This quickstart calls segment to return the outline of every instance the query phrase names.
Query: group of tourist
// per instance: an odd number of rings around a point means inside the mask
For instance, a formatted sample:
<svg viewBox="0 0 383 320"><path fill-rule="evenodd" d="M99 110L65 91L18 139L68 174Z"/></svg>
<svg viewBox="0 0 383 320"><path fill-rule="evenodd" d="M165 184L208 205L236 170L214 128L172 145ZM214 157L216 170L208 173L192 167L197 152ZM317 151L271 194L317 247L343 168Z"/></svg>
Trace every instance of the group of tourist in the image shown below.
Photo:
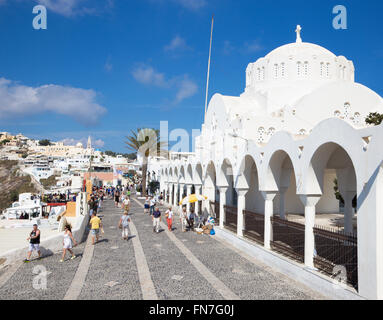
<svg viewBox="0 0 383 320"><path fill-rule="evenodd" d="M148 214L152 217L153 225L153 232L158 233L160 229L161 217L161 212L157 204L163 205L164 201L164 197L162 193L156 197L150 196L152 197L147 196L144 203L144 214ZM194 227L197 216L192 208L187 212L186 206L183 207L180 213L180 221L182 233L190 230L194 232ZM171 233L173 230L174 213L171 206L170 205L165 213L165 217L167 222L168 229Z"/></svg>
<svg viewBox="0 0 383 320"><path fill-rule="evenodd" d="M100 211L102 202L107 194L114 199L115 205L122 208L124 214L119 218L118 226L122 233L122 240L129 240L129 223L132 221L129 214L131 202L130 203L131 189L129 185L125 188L93 188L88 204L91 217L89 222L92 236L92 246L99 242L100 232L103 233L103 228L101 218L97 215ZM164 197L162 193L155 197L151 197L147 196L144 203L144 213L151 216L153 224L153 232L159 233L162 215L158 205L163 205ZM27 239L30 243L27 257L24 261L29 263L32 251L37 251L39 259L41 258L40 243L41 232L38 228L38 224L34 224L32 231ZM77 258L72 249L78 244L73 236L70 225L66 225L63 238L63 252L60 262L64 261L67 251L71 254L71 259ZM181 229L183 233L189 230L194 230L194 226L196 219L196 215L192 208L188 213L185 205L181 210L180 217ZM169 232L173 232L174 213L170 205L165 213L165 216Z"/></svg>

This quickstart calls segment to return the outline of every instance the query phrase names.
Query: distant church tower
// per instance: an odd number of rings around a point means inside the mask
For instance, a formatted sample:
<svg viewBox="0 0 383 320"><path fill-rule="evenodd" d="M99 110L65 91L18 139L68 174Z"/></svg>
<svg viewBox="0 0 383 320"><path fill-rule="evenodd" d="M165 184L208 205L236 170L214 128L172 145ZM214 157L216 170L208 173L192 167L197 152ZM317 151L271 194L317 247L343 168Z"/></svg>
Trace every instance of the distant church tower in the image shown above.
<svg viewBox="0 0 383 320"><path fill-rule="evenodd" d="M92 147L91 138L89 135L87 145L87 149L91 149Z"/></svg>

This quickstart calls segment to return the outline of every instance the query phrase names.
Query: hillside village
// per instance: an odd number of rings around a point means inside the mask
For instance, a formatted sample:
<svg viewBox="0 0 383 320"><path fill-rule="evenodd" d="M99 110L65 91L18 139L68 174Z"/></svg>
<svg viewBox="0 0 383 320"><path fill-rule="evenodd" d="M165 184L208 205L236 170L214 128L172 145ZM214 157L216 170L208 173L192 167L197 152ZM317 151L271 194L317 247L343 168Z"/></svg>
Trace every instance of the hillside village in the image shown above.
<svg viewBox="0 0 383 320"><path fill-rule="evenodd" d="M0 201L0 211L9 206L13 201L17 201L17 196L23 192L38 193L69 193L81 191L84 179L91 179L94 185L103 186L107 185L116 186L126 184L127 177L140 169L140 164L135 160L130 160L125 156L109 152L103 152L93 147L90 136L85 147L80 142L75 145L66 145L62 142L52 142L48 140L39 140L31 139L21 134L14 135L7 132L0 132L0 185L3 191Z"/></svg>

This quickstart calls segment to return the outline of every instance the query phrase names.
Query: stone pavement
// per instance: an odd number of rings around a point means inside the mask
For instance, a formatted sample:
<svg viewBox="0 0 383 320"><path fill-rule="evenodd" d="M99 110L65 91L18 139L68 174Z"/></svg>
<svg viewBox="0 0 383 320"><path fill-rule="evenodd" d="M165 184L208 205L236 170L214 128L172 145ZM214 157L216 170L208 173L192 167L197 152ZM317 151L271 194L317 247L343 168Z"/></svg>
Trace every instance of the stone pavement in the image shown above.
<svg viewBox="0 0 383 320"><path fill-rule="evenodd" d="M62 299L67 298L104 300L105 299L126 300L149 299L170 300L251 299L323 299L324 297L264 265L248 257L229 245L211 236L198 234L191 232L181 233L179 219L176 215L174 226L175 230L170 235L163 223L163 231L157 234L153 232L151 217L143 213L142 201L132 198L131 217L132 221L130 238L127 242L121 239L121 233L117 226L122 213L121 208L115 208L111 200L104 203L104 210L100 214L103 222L105 233L92 249L90 242L85 241L73 250L79 256L74 260L67 259L63 264L59 262L61 253L56 253L48 257L25 264L19 263L4 270L0 270L0 300L37 299ZM46 290L43 280L46 276Z"/></svg>

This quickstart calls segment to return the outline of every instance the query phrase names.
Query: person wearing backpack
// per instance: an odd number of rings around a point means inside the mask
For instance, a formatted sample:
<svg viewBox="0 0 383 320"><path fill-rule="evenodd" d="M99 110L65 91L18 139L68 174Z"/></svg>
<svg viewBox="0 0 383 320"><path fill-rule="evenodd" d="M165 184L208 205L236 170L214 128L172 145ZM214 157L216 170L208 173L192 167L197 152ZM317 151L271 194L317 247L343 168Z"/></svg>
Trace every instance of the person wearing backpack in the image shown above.
<svg viewBox="0 0 383 320"><path fill-rule="evenodd" d="M128 211L125 211L123 216L120 219L119 224L119 228L122 229L122 239L124 240L128 240L129 238L129 222L131 222L130 216L128 215Z"/></svg>

